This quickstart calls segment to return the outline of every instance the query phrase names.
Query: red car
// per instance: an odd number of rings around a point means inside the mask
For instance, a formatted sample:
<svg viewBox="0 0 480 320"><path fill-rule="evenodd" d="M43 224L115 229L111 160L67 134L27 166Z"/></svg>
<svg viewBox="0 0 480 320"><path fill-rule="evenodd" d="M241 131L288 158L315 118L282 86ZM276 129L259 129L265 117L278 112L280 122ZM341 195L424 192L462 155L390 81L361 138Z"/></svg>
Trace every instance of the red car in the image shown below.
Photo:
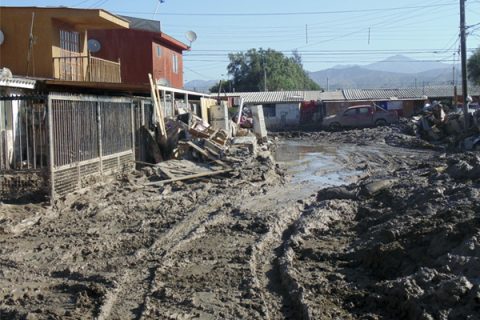
<svg viewBox="0 0 480 320"><path fill-rule="evenodd" d="M324 117L322 125L327 128L334 130L344 127L369 127L386 125L397 122L399 118L397 111L388 111L376 105L359 105L357 106L353 106L335 115Z"/></svg>

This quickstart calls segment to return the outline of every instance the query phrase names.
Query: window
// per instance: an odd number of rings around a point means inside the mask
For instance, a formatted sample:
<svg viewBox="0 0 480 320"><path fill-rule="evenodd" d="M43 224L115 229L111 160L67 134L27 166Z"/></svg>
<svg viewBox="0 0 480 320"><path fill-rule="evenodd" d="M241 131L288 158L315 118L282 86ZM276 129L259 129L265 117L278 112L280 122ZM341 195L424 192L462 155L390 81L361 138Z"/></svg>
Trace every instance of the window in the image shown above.
<svg viewBox="0 0 480 320"><path fill-rule="evenodd" d="M178 58L176 54L174 53L172 57L173 61L172 60L173 65L172 63L173 72L175 73L178 73Z"/></svg>
<svg viewBox="0 0 480 320"><path fill-rule="evenodd" d="M58 66L60 79L64 80L83 81L83 59L80 55L80 36L79 32L68 30L60 30L60 39L61 57L57 59L59 60Z"/></svg>
<svg viewBox="0 0 480 320"><path fill-rule="evenodd" d="M357 114L358 109L350 109L344 112L344 116L353 116Z"/></svg>
<svg viewBox="0 0 480 320"><path fill-rule="evenodd" d="M60 30L60 45L63 54L79 53L80 51L80 40L79 33L77 32L64 30Z"/></svg>
<svg viewBox="0 0 480 320"><path fill-rule="evenodd" d="M275 104L266 104L264 105L263 106L263 112L265 117L276 117L276 108Z"/></svg>
<svg viewBox="0 0 480 320"><path fill-rule="evenodd" d="M157 57L161 57L162 53L162 49L161 46L156 46L156 51Z"/></svg>
<svg viewBox="0 0 480 320"><path fill-rule="evenodd" d="M369 108L359 108L359 114L364 115L369 114Z"/></svg>

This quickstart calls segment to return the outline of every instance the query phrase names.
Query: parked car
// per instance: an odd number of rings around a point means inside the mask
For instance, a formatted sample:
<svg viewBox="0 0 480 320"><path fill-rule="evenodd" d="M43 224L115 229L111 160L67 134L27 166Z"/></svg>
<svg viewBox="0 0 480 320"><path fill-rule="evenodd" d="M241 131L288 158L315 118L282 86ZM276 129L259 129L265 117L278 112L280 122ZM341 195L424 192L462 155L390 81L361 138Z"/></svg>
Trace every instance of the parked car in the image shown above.
<svg viewBox="0 0 480 320"><path fill-rule="evenodd" d="M353 106L343 111L331 116L325 117L322 124L325 128L336 130L345 127L361 127L384 126L398 121L399 117L397 111L388 111L374 104L375 105L363 105Z"/></svg>

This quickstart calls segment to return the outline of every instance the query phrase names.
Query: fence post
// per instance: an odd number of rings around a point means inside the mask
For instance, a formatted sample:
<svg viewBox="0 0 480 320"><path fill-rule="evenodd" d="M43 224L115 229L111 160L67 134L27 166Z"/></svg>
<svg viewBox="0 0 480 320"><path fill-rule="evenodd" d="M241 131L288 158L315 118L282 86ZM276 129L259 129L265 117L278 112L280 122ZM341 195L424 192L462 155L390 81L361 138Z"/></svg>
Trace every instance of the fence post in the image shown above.
<svg viewBox="0 0 480 320"><path fill-rule="evenodd" d="M48 124L49 154L50 188L50 202L53 206L55 199L55 183L54 166L55 162L54 155L54 148L53 127L54 123L53 122L53 112L52 97L48 96L47 108L48 120Z"/></svg>
<svg viewBox="0 0 480 320"><path fill-rule="evenodd" d="M135 137L135 104L133 100L132 101L130 105L131 107L131 148L133 152L133 161L137 160L136 159Z"/></svg>
<svg viewBox="0 0 480 320"><path fill-rule="evenodd" d="M103 162L102 157L103 151L102 138L102 134L101 115L101 109L100 102L98 101L96 102L97 108L97 120L98 140L98 150L100 166L100 172L103 180Z"/></svg>

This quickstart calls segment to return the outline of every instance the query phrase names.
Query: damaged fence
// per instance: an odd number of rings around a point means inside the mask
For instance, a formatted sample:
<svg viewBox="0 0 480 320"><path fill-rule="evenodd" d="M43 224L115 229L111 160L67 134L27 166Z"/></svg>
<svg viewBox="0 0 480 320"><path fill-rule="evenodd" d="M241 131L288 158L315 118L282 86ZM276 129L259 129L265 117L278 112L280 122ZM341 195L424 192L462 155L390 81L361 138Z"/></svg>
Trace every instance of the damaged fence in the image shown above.
<svg viewBox="0 0 480 320"><path fill-rule="evenodd" d="M88 96L77 96L62 94L51 94L43 97L13 96L0 98L0 193L1 199L17 198L25 194L36 193L50 194L52 200L99 181L104 176L128 167L134 167L134 110L132 100L127 98Z"/></svg>
<svg viewBox="0 0 480 320"><path fill-rule="evenodd" d="M16 95L0 97L0 171L1 175L0 184L0 195L1 199L16 197L20 194L44 192L47 187L45 179L45 171L48 167L48 143L47 110L45 101L45 97L37 96L23 96Z"/></svg>
<svg viewBox="0 0 480 320"><path fill-rule="evenodd" d="M52 146L50 150L50 158L54 160L50 164L50 183L52 191L52 199L59 195L64 195L74 190L83 188L98 181L99 177L112 173L133 164L134 160L133 107L131 99L122 98L108 98L89 96L50 95L48 99L49 119L49 135Z"/></svg>

